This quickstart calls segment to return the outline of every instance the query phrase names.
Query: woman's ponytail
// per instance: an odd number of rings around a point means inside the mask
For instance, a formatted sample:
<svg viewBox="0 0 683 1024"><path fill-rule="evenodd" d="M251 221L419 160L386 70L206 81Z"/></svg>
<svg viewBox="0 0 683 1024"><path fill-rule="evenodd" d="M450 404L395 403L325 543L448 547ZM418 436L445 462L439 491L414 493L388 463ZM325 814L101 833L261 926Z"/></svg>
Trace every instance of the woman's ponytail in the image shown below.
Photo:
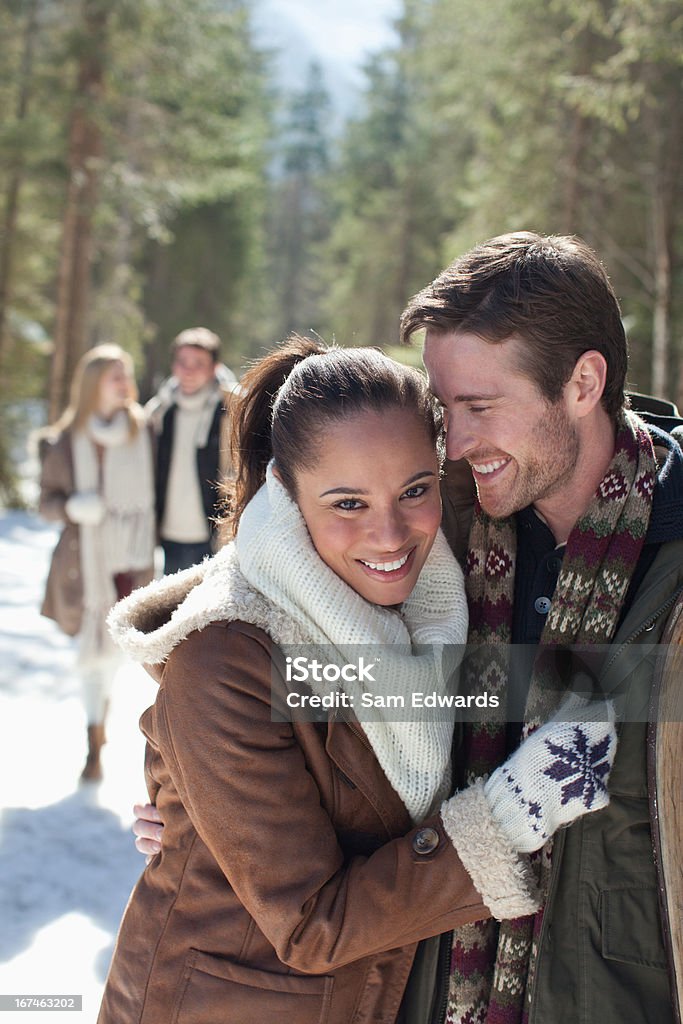
<svg viewBox="0 0 683 1024"><path fill-rule="evenodd" d="M277 348L253 365L240 380L240 395L233 404L230 441L232 463L237 469L235 480L227 485L227 512L231 532L235 532L243 510L265 481L267 466L273 455L271 433L273 404L282 385L297 364L312 355L319 355L328 350L322 344L294 333Z"/></svg>

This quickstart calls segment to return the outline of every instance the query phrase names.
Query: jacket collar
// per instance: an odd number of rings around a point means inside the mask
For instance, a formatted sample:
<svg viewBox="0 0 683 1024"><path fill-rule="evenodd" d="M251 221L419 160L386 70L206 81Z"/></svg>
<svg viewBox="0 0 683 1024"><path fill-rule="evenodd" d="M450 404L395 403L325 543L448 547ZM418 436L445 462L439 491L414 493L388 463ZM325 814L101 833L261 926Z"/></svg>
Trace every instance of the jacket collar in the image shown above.
<svg viewBox="0 0 683 1024"><path fill-rule="evenodd" d="M677 442L671 435L655 426L648 424L648 429L655 447L658 469L651 516L645 544L659 544L670 541L683 539L683 452Z"/></svg>

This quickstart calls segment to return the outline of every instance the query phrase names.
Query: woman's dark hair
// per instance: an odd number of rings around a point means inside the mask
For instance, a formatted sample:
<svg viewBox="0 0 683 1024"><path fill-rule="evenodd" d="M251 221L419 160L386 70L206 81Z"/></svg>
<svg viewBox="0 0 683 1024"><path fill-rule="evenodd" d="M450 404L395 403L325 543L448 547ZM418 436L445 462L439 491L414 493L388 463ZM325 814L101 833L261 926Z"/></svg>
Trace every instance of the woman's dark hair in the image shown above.
<svg viewBox="0 0 683 1024"><path fill-rule="evenodd" d="M233 465L237 467L236 479L229 487L227 506L231 529L235 530L245 507L264 482L269 461L274 457L284 486L296 500L296 470L313 468L317 460L326 425L362 411L380 412L392 408L403 409L422 418L428 436L437 447L441 434L441 419L439 409L429 390L425 376L417 370L398 363L377 349L328 347L316 341L292 334L286 341L250 368L240 381L240 394L233 406L231 441Z"/></svg>

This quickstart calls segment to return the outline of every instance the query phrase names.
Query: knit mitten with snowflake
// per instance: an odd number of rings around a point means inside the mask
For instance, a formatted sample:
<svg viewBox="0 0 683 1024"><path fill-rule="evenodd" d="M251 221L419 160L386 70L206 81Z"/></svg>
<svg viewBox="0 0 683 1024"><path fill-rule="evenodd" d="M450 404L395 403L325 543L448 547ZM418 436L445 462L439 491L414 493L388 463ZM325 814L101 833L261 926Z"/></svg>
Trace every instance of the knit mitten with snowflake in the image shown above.
<svg viewBox="0 0 683 1024"><path fill-rule="evenodd" d="M528 853L539 850L560 826L569 824L584 814L602 809L609 803L607 782L616 751L616 737L614 709L610 703L589 707L575 700L562 708L557 716L531 734L511 757L494 772L483 787L493 817L516 851Z"/></svg>

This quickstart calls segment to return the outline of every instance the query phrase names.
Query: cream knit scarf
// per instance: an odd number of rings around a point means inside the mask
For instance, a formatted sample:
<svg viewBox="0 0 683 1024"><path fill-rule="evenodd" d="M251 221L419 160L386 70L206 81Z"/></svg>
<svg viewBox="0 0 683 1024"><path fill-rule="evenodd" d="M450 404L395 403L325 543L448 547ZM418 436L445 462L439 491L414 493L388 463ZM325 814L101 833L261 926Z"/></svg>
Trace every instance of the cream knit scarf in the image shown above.
<svg viewBox="0 0 683 1024"><path fill-rule="evenodd" d="M189 395L176 388L174 394L176 407L174 416L170 463L164 507L163 519L159 524L162 539L179 542L198 543L208 541L212 532L205 511L197 463L197 450L207 447L211 426L221 397L218 382L214 379L212 383Z"/></svg>
<svg viewBox="0 0 683 1024"><path fill-rule="evenodd" d="M307 643L323 646L327 661L339 664L354 660L354 644L378 651L379 664L375 682L343 682L343 688L354 700L354 708L361 708L361 695L370 688L374 696L404 697L406 721L396 721L396 711L373 708L372 721L359 715L362 727L389 782L400 796L413 822L420 822L450 791L450 764L454 714L445 709L430 720L424 711L410 711L412 692L452 694L459 653L458 645L466 643L467 615L462 573L440 531L412 593L398 611L369 603L338 577L321 559L314 548L300 510L273 474L270 466L266 484L250 502L241 519L235 543L240 569L247 582L287 615ZM314 690L322 694L340 688L340 684L312 683Z"/></svg>
<svg viewBox="0 0 683 1024"><path fill-rule="evenodd" d="M179 413L189 414L189 419L194 433L193 442L196 448L201 449L206 447L217 404L222 400L222 396L218 381L214 378L210 383L192 394L185 394L178 388L175 392L174 397ZM176 429L178 425L178 417L176 417Z"/></svg>
<svg viewBox="0 0 683 1024"><path fill-rule="evenodd" d="M206 447L217 404L224 400L224 388L229 391L237 387L231 372L219 364L214 378L205 386L192 394L184 395L175 377L169 378L161 387L157 395L146 405L146 411L157 433L161 432L163 418L167 411L175 404L179 410L193 414L193 445L199 449ZM229 374L229 379L225 380L225 374Z"/></svg>
<svg viewBox="0 0 683 1024"><path fill-rule="evenodd" d="M85 430L74 432L72 442L75 491L99 493L105 503L105 516L100 524L80 526L80 552L84 608L80 640L80 661L87 663L113 653L105 625L106 616L117 598L113 576L119 573L148 568L153 564L155 530L152 450L148 432L143 426L131 440L128 414L122 409L109 422L92 415ZM103 448L101 468L96 446Z"/></svg>

